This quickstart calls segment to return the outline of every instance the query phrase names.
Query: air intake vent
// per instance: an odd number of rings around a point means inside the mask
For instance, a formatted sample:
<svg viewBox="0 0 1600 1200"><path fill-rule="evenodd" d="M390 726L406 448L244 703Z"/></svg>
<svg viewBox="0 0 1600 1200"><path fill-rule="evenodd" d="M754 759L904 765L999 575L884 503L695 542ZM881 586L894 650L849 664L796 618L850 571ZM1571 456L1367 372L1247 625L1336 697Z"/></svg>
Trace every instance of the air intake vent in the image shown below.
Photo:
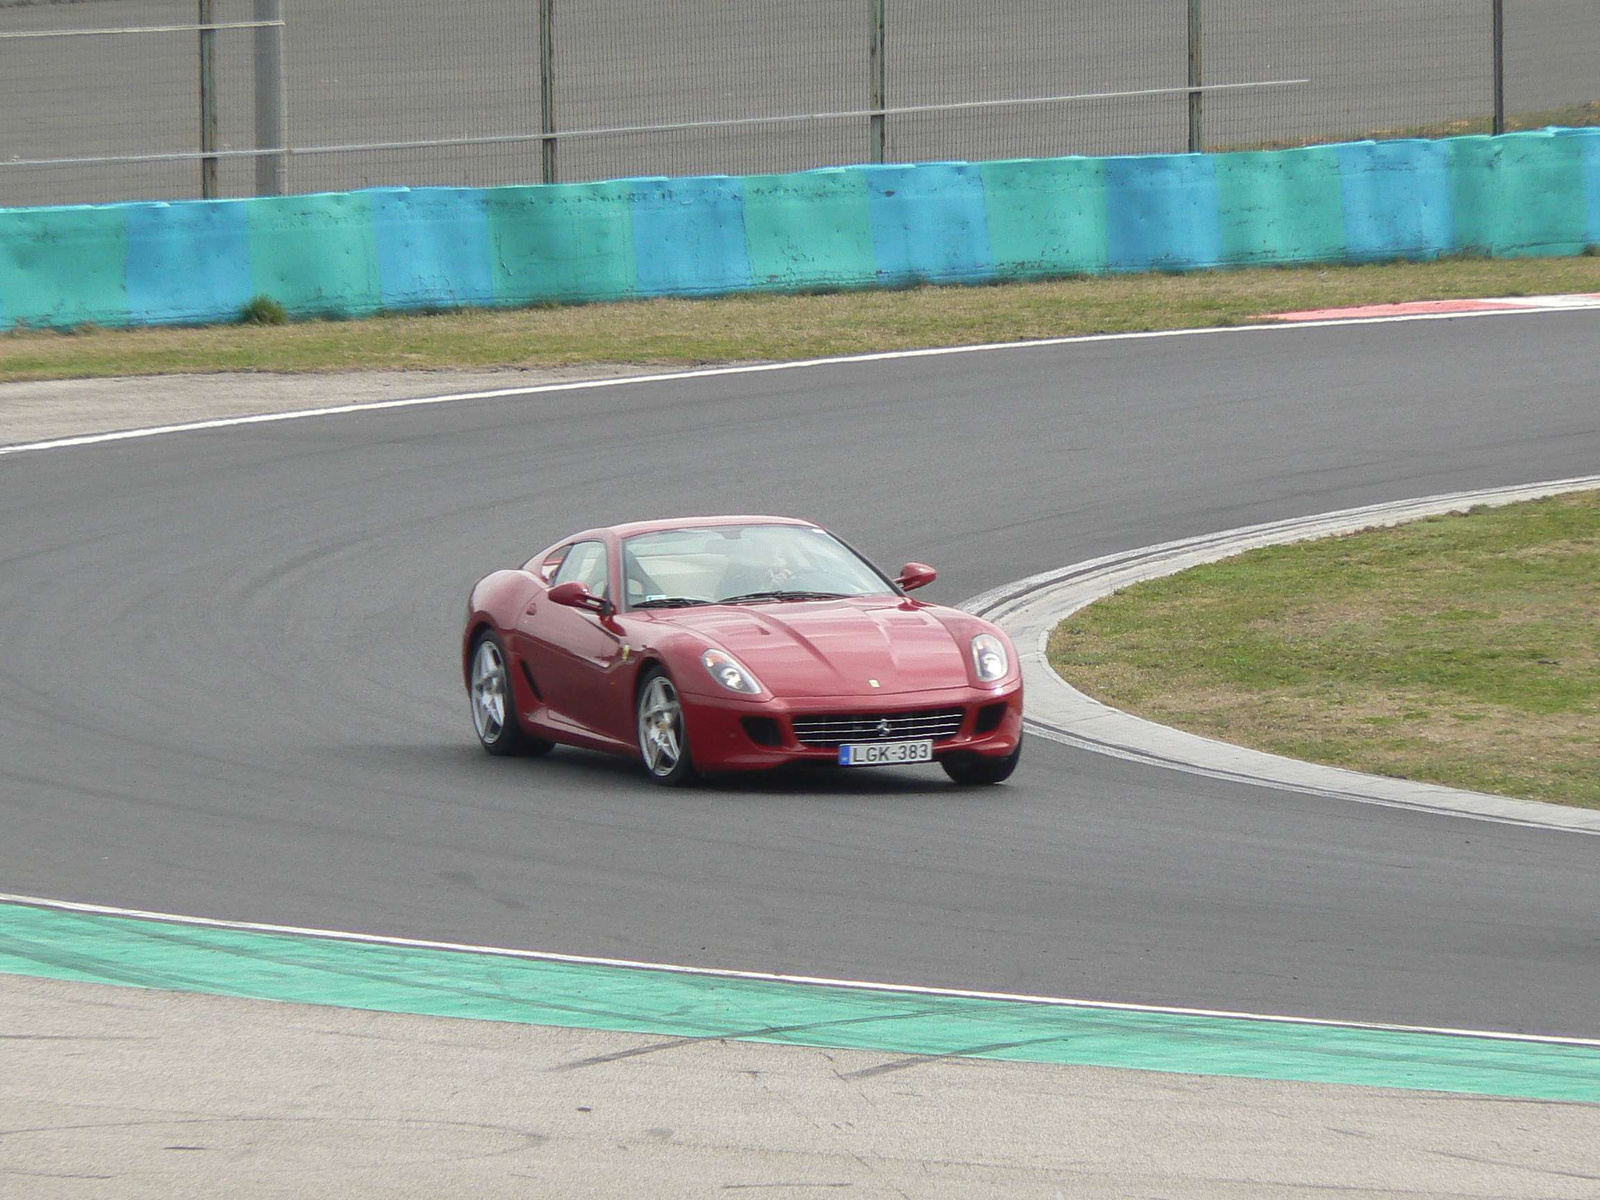
<svg viewBox="0 0 1600 1200"><path fill-rule="evenodd" d="M766 717L744 717L741 722L747 734L755 744L766 747L779 747L782 743L782 736L780 726L774 718Z"/></svg>
<svg viewBox="0 0 1600 1200"><path fill-rule="evenodd" d="M1005 702L999 702L983 706L979 711L975 724L975 733L984 734L992 732L999 727L1005 716L1009 705Z"/></svg>

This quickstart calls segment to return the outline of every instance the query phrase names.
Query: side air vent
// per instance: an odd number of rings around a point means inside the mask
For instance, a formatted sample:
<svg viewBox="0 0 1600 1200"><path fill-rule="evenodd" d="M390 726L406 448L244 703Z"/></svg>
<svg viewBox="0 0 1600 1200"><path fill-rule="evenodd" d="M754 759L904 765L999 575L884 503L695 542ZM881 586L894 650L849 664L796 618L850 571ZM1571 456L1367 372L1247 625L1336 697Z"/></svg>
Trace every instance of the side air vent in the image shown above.
<svg viewBox="0 0 1600 1200"><path fill-rule="evenodd" d="M742 723L746 733L755 744L766 747L779 747L782 743L781 728L775 719L768 717L743 717Z"/></svg>
<svg viewBox="0 0 1600 1200"><path fill-rule="evenodd" d="M980 734L991 733L1000 726L1006 714L1008 706L1004 701L983 706L979 709L975 724L975 733Z"/></svg>

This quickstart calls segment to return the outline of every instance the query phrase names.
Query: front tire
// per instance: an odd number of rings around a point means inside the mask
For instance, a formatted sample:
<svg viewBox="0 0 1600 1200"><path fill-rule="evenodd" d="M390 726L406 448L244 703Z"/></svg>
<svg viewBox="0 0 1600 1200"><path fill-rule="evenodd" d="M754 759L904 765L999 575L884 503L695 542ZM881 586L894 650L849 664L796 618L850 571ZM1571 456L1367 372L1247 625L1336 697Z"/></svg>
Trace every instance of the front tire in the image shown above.
<svg viewBox="0 0 1600 1200"><path fill-rule="evenodd" d="M968 754L941 759L941 766L952 781L961 786L982 786L998 784L1009 778L1016 768L1020 758L1021 741L1010 755L1003 757L990 757Z"/></svg>
<svg viewBox="0 0 1600 1200"><path fill-rule="evenodd" d="M638 693L637 712L638 739L642 758L653 782L669 787L682 786L697 778L691 755L682 705L670 677L660 667L650 667L641 681Z"/></svg>
<svg viewBox="0 0 1600 1200"><path fill-rule="evenodd" d="M551 743L529 736L520 725L505 647L497 635L487 630L478 636L473 645L468 689L475 731L484 749L493 756L546 753L552 748Z"/></svg>

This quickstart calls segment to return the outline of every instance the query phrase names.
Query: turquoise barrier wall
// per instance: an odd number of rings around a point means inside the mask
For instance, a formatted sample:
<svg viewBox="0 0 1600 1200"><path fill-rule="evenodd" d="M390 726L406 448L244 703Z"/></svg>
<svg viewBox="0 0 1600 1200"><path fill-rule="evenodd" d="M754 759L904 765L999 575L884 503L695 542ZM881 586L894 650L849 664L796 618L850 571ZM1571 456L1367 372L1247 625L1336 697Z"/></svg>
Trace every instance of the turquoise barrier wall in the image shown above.
<svg viewBox="0 0 1600 1200"><path fill-rule="evenodd" d="M1245 265L1426 259L1459 252L1509 256L1574 254L1600 242L1600 129L1571 129L1430 141L1361 142L1272 152L861 166L768 176L630 179L595 183L485 189L399 188L278 198L0 210L0 328L202 323L233 320L250 298L266 294L300 316L601 301L654 296L884 287Z"/></svg>
<svg viewBox="0 0 1600 1200"><path fill-rule="evenodd" d="M1441 247L1456 247L1450 147L1446 141L1405 141L1337 146L1347 259L1357 262L1426 258L1439 253Z"/></svg>
<svg viewBox="0 0 1600 1200"><path fill-rule="evenodd" d="M20 324L70 326L85 322L113 325L135 324L126 283L128 257L127 208L119 206L107 208L86 207L0 210L0 330Z"/></svg>
<svg viewBox="0 0 1600 1200"><path fill-rule="evenodd" d="M985 195L991 260L997 279L1043 278L1104 270L1108 260L1108 217L1105 199L1107 160L1087 158L989 162L980 167Z"/></svg>
<svg viewBox="0 0 1600 1200"><path fill-rule="evenodd" d="M541 303L569 303L616 299L633 295L636 272L630 191L626 184L610 183L491 189L483 194L489 232L489 268L496 303L511 306Z"/></svg>

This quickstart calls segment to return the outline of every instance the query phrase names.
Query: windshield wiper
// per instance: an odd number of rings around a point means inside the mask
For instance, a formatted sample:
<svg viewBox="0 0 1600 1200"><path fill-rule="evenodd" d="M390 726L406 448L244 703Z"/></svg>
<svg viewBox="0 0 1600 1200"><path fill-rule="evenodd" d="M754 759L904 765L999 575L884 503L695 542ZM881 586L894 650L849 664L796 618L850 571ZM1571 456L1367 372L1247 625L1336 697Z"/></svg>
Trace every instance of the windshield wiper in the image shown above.
<svg viewBox="0 0 1600 1200"><path fill-rule="evenodd" d="M635 609L658 608L672 608L707 605L711 601L687 597L654 597L632 603L631 608Z"/></svg>
<svg viewBox="0 0 1600 1200"><path fill-rule="evenodd" d="M845 598L845 593L796 590L769 590L748 593L724 598L717 602L723 604L734 604L766 600L787 601L822 600Z"/></svg>

